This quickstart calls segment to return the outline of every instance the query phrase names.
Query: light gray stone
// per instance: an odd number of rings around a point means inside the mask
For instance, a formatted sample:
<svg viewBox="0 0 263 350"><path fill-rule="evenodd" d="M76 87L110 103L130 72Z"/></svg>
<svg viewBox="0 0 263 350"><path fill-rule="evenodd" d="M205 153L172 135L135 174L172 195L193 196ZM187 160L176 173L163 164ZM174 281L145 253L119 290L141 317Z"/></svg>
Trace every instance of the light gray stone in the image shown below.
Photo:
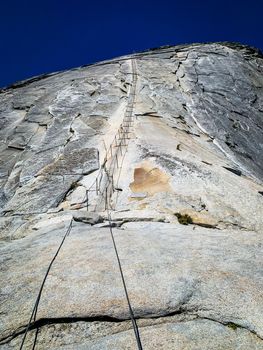
<svg viewBox="0 0 263 350"><path fill-rule="evenodd" d="M164 320L137 320L139 327L141 326L141 338L143 349L168 349L172 350L176 348L180 350L187 349L197 349L195 350L212 349L219 350L223 349L236 350L238 345L239 350L262 350L262 341L254 335L243 329L239 328L235 329L209 320L203 319L190 320L171 317L168 317ZM63 324L57 324L46 326L41 329L37 338L37 347L44 348L47 337L49 340L49 345L54 349L65 349L69 350L78 349L91 349L95 350L106 349L135 349L137 345L134 338L134 334L130 322L123 322L119 323L109 322L98 322L88 323L81 321L77 323ZM21 336L11 341L10 344L0 347L4 349L10 349L17 348L21 341ZM35 331L29 333L28 345L32 345L34 341L34 335Z"/></svg>
<svg viewBox="0 0 263 350"><path fill-rule="evenodd" d="M0 92L0 204L1 208L0 227L0 349L18 349L45 273L72 221L73 226L51 268L43 290L36 318L27 336L25 348L32 348L37 330L36 349L136 349L136 344L110 230L111 224L132 307L137 320L144 349L263 350L263 284L262 233L263 191L262 182L263 55L255 49L232 43L169 46L63 72L38 77L18 83ZM118 147L118 130L128 114L133 92L135 96L132 110L133 120L126 146ZM105 209L105 189L108 179L113 181L113 193L107 192L111 217ZM136 82L132 72L137 74ZM87 212L87 193L89 200Z"/></svg>
<svg viewBox="0 0 263 350"><path fill-rule="evenodd" d="M90 213L85 210L78 210L80 211L75 211L72 213L73 215L74 220L77 222L81 222L93 225L103 222L103 218L99 215L96 213Z"/></svg>
<svg viewBox="0 0 263 350"><path fill-rule="evenodd" d="M136 317L140 318L157 316L162 317L178 312L186 315L191 314L223 323L233 323L257 334L262 338L262 317L263 302L261 290L263 286L261 248L258 244L259 235L252 232L216 231L209 229L186 227L179 224L157 223L134 223L124 229L113 229L123 268L131 301ZM38 318L83 317L110 316L124 321L129 315L108 228L91 228L83 223L74 223L73 228L63 247L63 252L58 258L46 283L38 313ZM46 226L38 229L36 233L20 241L13 241L11 251L8 245L2 247L2 274L6 276L6 286L3 290L5 301L2 307L3 337L7 329L10 334L19 327L26 324L30 308L33 303L46 268L68 226L66 222L64 229L48 231ZM26 248L27 256L22 254Z"/></svg>
<svg viewBox="0 0 263 350"><path fill-rule="evenodd" d="M4 213L21 214L32 214L45 212L52 207L56 207L63 199L71 187L72 183L77 181L81 177L78 175L67 175L63 176L56 175L52 176L39 176L32 181L23 186L18 188L14 196L12 197L4 208Z"/></svg>

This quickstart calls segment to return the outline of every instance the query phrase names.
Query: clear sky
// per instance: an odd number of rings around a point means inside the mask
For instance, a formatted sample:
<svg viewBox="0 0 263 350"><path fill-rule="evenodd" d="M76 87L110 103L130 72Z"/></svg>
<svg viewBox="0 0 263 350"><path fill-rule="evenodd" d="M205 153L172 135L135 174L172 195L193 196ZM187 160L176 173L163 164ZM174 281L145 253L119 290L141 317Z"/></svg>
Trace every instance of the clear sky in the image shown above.
<svg viewBox="0 0 263 350"><path fill-rule="evenodd" d="M129 1L97 0L1 0L0 4L0 31L1 35L0 44L0 87L5 86L19 80L44 73L67 69L128 53L137 52L149 48L169 44L215 41L235 41L255 46L263 50L263 0L223 0L219 1L207 0L133 0Z"/></svg>

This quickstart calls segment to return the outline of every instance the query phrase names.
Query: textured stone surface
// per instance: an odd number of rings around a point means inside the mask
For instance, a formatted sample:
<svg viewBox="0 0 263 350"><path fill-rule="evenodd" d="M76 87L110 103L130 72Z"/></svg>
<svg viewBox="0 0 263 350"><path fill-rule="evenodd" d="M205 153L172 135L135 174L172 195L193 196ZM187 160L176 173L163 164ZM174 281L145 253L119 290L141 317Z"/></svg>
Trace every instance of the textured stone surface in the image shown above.
<svg viewBox="0 0 263 350"><path fill-rule="evenodd" d="M262 156L263 102L263 57L256 49L230 43L166 47L22 82L0 92L0 206L1 210L0 225L0 349L18 349L46 270L73 218L73 227L51 269L44 287L36 318L26 340L25 348L31 349L36 335L36 349L135 349L136 345L109 229L110 222L104 203L105 178L96 177L104 166L113 181L115 189L110 201L113 230L133 310L137 319L144 349L263 350L263 262L262 253L263 201L262 190L263 160ZM110 145L122 122L131 96L132 72L138 74L133 109L134 121L128 145L119 151L115 140L110 150ZM114 166L112 154L119 153L118 166ZM93 213L92 208L102 211Z"/></svg>
<svg viewBox="0 0 263 350"><path fill-rule="evenodd" d="M243 329L239 328L234 329L206 319L193 319L168 317L161 320L139 320L138 323L141 328L141 336L143 343L144 349L177 349L181 350L188 349L214 349L219 350L223 349L262 350L262 342L254 335ZM49 338L49 346L55 349L94 349L98 350L103 349L136 349L136 343L134 337L133 330L130 330L130 324L126 322L116 323L97 322L87 323L82 321L71 324L57 324L41 328L38 337L38 346L42 347L45 346L45 339ZM3 349L15 348L19 345L20 337L19 337L10 342L9 346L2 346ZM33 335L30 334L30 343L33 343ZM96 337L99 333L102 337Z"/></svg>

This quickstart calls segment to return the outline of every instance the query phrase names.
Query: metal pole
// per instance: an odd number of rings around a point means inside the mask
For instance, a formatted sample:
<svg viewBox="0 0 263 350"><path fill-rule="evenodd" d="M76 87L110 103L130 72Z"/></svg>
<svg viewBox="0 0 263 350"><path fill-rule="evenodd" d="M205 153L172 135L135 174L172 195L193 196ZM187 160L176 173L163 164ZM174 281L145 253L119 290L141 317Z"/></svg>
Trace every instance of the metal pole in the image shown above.
<svg viewBox="0 0 263 350"><path fill-rule="evenodd" d="M112 188L112 192L114 192L114 184L113 173L111 176Z"/></svg>
<svg viewBox="0 0 263 350"><path fill-rule="evenodd" d="M96 195L98 195L98 178L96 178Z"/></svg>
<svg viewBox="0 0 263 350"><path fill-rule="evenodd" d="M103 177L103 173L101 171L99 183L99 188L101 186L101 182Z"/></svg>
<svg viewBox="0 0 263 350"><path fill-rule="evenodd" d="M122 144L121 146L122 139L119 140L121 140L119 145L120 147L120 152L122 156L122 147L121 149Z"/></svg>
<svg viewBox="0 0 263 350"><path fill-rule="evenodd" d="M105 210L107 210L107 206L108 208L107 203L107 186L105 189L106 194L105 192Z"/></svg>

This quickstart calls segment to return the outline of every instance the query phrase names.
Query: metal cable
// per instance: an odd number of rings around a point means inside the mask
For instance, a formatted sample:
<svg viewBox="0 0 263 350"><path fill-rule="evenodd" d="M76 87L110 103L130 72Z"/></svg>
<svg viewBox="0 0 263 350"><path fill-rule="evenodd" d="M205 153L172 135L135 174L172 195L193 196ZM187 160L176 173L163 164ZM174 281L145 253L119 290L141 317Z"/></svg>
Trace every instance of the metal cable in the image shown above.
<svg viewBox="0 0 263 350"><path fill-rule="evenodd" d="M100 168L98 173L93 182L86 191L86 193L83 198L82 203L87 202L87 211L89 206L89 192L96 192L96 194L103 194L105 190L101 190L101 181L105 172L110 171L114 172L116 164L118 169L118 155L119 149L122 156L122 146L124 147L128 145L122 145L122 141L126 139L122 137L132 125L124 126L125 119L129 118L128 119L130 124L132 122L132 118L133 106L135 98L135 94L137 78L136 68L134 59L131 60L132 68L132 74L133 74L131 90L128 99L128 103L123 121L115 135L113 140L106 151L104 162ZM94 210L91 211L96 211L98 206L100 205L103 200L103 196L95 206ZM114 146L114 142L117 149L114 156L112 150ZM102 178L98 181L99 177ZM117 137L119 139L117 142ZM96 189L93 188L96 186Z"/></svg>
<svg viewBox="0 0 263 350"><path fill-rule="evenodd" d="M30 328L32 320L33 318L33 322L35 322L38 308L42 292L47 278L50 270L62 246L66 238L69 234L71 230L73 221L73 217L70 222L69 226L57 250L50 263L46 272L39 291L34 307L32 311L31 316L27 325L21 344L19 349L22 350L26 339L27 334Z"/></svg>
<svg viewBox="0 0 263 350"><path fill-rule="evenodd" d="M136 340L138 349L143 350L142 344L141 342L139 330L137 324L131 305L127 289L121 264L116 244L112 228L112 222L110 212L108 206L107 199L106 197L106 202L109 225L110 232L113 245L119 269L126 298L128 306L130 317L133 327Z"/></svg>
<svg viewBox="0 0 263 350"><path fill-rule="evenodd" d="M119 256L117 247L114 236L112 226L113 228L112 222L111 215L109 207L110 207L108 200L111 198L107 196L107 192L106 190L105 203L105 208L107 212L107 213L109 224L110 233L115 253L120 273L123 286L128 306L130 317L132 324L137 344L137 346L139 350L143 350L142 344L141 342L139 330L137 324L132 308L130 301L126 284L121 264ZM130 119L132 115L133 105L135 97L135 92L133 95L132 93L132 98L129 104L131 106L131 110L129 114ZM111 187L110 186L111 184L112 188L114 188L113 179L112 177L108 176L108 181L107 188ZM122 156L122 162L123 162L127 149L126 150ZM132 61L133 73L135 69L133 59ZM132 82L136 84L136 80Z"/></svg>
<svg viewBox="0 0 263 350"><path fill-rule="evenodd" d="M129 311L130 317L133 327L138 349L143 350L140 338L139 330L134 315L129 298L127 289L119 256L116 244L113 233L112 226L112 222L108 202L107 190L110 185L114 186L113 185L113 181L108 177L108 185L106 185L106 196L105 200L106 208L108 214L108 218L111 237L121 276L122 282L124 289ZM72 227L73 217L70 222L69 226L55 254L50 263L46 272L43 280L35 303L29 321L25 330L23 338L19 349L22 350L29 330L32 325L32 319L35 324L39 304L44 286L49 273L52 266L66 238L69 234ZM96 184L96 191L97 189L97 180L99 176L105 169L101 168L93 184L89 187L88 191ZM135 93L130 102L131 106L134 103ZM132 59L133 72L134 70L134 63ZM35 348L36 337L33 347ZM132 109L129 114L131 118ZM106 158L109 151L109 149L106 153ZM114 139L112 143L110 146L112 146L114 142ZM135 84L137 79L134 79Z"/></svg>

